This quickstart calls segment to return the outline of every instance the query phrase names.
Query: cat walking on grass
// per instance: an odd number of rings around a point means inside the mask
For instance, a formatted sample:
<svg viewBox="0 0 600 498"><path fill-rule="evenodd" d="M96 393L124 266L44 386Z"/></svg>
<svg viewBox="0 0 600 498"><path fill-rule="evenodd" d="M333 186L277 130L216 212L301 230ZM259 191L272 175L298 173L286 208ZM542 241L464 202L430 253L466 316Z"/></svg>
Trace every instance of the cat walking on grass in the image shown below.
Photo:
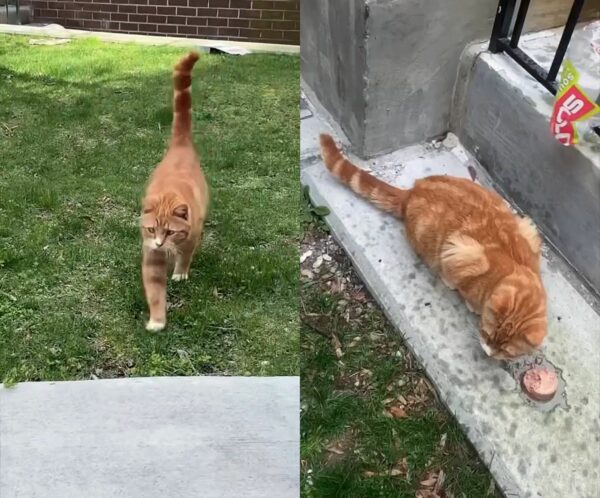
<svg viewBox="0 0 600 498"><path fill-rule="evenodd" d="M209 190L192 140L191 91L191 72L199 57L197 53L191 52L182 58L175 66L173 74L173 115L172 134L169 146L163 158L151 175L142 204L141 231L143 242L142 273L144 289L149 309L149 319L145 328L150 331L161 331L166 325L166 300L167 272L171 261L174 267L172 279L178 281L188 279L191 262L200 243L209 203Z"/></svg>

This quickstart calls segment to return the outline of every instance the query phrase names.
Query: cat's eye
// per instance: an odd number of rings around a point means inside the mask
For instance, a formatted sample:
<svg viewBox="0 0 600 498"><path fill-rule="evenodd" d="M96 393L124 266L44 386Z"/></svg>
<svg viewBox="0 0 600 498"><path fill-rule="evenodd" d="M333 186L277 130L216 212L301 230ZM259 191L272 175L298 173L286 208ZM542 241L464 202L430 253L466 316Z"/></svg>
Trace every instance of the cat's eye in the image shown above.
<svg viewBox="0 0 600 498"><path fill-rule="evenodd" d="M170 236L173 235L174 231L172 230L167 230L166 234L168 235L166 236Z"/></svg>
<svg viewBox="0 0 600 498"><path fill-rule="evenodd" d="M146 229L150 232L149 233L153 234L155 232L154 228L150 228L152 227Z"/></svg>

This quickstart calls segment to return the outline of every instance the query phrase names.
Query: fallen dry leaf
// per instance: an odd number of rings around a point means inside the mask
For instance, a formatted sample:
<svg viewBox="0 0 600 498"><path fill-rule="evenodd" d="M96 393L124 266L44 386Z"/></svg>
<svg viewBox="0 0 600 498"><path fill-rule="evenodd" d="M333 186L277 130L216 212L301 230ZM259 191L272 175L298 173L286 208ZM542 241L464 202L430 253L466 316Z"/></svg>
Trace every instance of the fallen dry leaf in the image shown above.
<svg viewBox="0 0 600 498"><path fill-rule="evenodd" d="M301 276L302 276L310 280L312 280L314 276L313 274L310 270L306 269L302 269L301 272Z"/></svg>
<svg viewBox="0 0 600 498"><path fill-rule="evenodd" d="M313 251L311 250L309 250L307 251L301 255L300 260L300 262L301 264L305 262L307 258L311 256L313 253Z"/></svg>
<svg viewBox="0 0 600 498"><path fill-rule="evenodd" d="M327 448L326 447L326 451L339 455L343 455L344 453L344 451L341 447L340 449L339 443L335 443L335 444Z"/></svg>
<svg viewBox="0 0 600 498"><path fill-rule="evenodd" d="M409 470L407 461L406 457L396 463L390 470L379 472L368 471L364 471L362 475L367 478L376 477L407 477Z"/></svg>
<svg viewBox="0 0 600 498"><path fill-rule="evenodd" d="M392 418L404 418L408 417L408 415L404 407L399 405L398 405L390 407L387 411L391 414Z"/></svg>

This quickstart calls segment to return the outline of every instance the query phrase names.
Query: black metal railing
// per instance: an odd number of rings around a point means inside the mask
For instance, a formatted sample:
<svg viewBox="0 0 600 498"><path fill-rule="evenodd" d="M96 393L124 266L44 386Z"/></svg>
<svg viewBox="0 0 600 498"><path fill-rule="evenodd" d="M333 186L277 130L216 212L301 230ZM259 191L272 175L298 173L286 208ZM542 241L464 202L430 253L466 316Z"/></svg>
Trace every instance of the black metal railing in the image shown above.
<svg viewBox="0 0 600 498"><path fill-rule="evenodd" d="M558 85L556 79L584 5L585 0L574 0L552 62L548 72L519 47L519 42L531 0L521 0L511 34L509 35L517 0L500 0L493 27L489 48L492 53L504 52L514 60L522 67L535 79L554 95L558 93ZM594 127L596 134L600 135L600 127Z"/></svg>
<svg viewBox="0 0 600 498"><path fill-rule="evenodd" d="M500 0L492 32L489 48L492 53L504 52L513 59L555 96L558 90L556 78L582 10L585 0L574 0L552 63L548 71L543 68L518 46L531 0L521 0L512 32L509 38L509 33L513 18L517 0Z"/></svg>

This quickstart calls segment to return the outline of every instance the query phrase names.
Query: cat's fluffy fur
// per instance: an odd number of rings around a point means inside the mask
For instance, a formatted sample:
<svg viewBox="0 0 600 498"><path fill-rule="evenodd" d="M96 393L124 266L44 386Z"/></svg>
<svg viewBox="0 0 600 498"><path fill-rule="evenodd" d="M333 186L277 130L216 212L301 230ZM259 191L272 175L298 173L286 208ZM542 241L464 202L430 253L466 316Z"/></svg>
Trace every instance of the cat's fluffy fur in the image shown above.
<svg viewBox="0 0 600 498"><path fill-rule="evenodd" d="M191 261L200 242L209 202L208 187L201 168L199 159L192 141L191 98L191 72L199 56L191 51L176 64L173 74L173 119L171 140L167 152L152 174L142 204L141 229L143 244L142 277L150 314L146 329L155 331L163 329L166 324L166 297L167 271L169 260L174 259L173 280L184 280L188 278Z"/></svg>
<svg viewBox="0 0 600 498"><path fill-rule="evenodd" d="M539 271L541 240L530 219L515 216L501 197L469 180L446 176L432 176L416 181L412 189L395 188L360 169L343 157L331 136L323 134L320 138L322 156L325 164L332 174L358 194L404 221L407 237L418 255L438 274L449 287L458 291L465 300L469 308L481 316L480 329L481 345L488 355L497 359L514 358L531 352L542 344L547 330L546 297Z"/></svg>

